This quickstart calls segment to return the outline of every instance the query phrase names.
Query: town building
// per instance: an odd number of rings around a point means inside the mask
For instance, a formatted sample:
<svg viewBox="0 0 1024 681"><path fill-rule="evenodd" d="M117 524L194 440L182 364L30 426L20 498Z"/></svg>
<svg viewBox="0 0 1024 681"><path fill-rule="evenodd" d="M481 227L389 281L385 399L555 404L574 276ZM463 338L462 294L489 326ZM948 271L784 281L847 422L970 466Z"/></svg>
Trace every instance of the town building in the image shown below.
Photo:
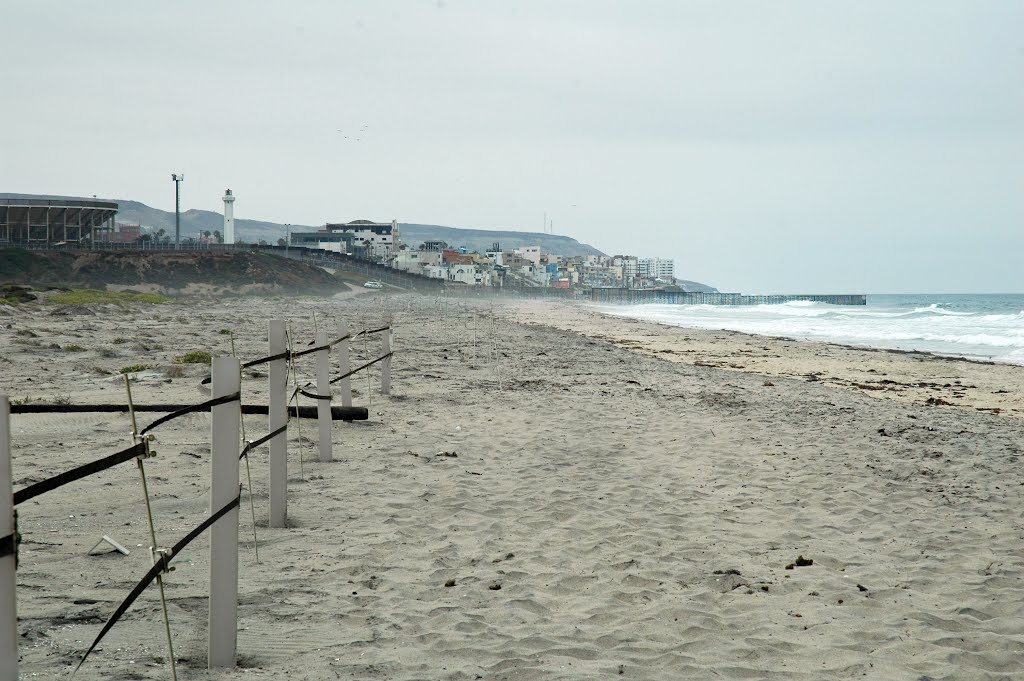
<svg viewBox="0 0 1024 681"><path fill-rule="evenodd" d="M612 260L612 265L618 267L622 268L623 285L630 285L637 276L639 271L638 257L634 256L627 256L617 255Z"/></svg>
<svg viewBox="0 0 1024 681"><path fill-rule="evenodd" d="M339 232L333 232L325 229L314 232L291 232L289 236L289 244L295 246L320 249L342 253L352 253L354 249L354 237L351 233Z"/></svg>
<svg viewBox="0 0 1024 681"><path fill-rule="evenodd" d="M350 235L352 239L352 251L355 255L378 261L388 261L398 253L401 245L399 229L397 221L393 221L389 223L379 223L366 220L357 220L347 223L326 223L325 228L330 234Z"/></svg>
<svg viewBox="0 0 1024 681"><path fill-rule="evenodd" d="M637 275L650 278L674 279L674 260L655 257L638 258L637 263Z"/></svg>
<svg viewBox="0 0 1024 681"><path fill-rule="evenodd" d="M435 251L440 252L448 249L449 245L444 240L426 240L420 245L420 250L425 251Z"/></svg>
<svg viewBox="0 0 1024 681"><path fill-rule="evenodd" d="M536 246L529 246L516 249L513 250L513 254L532 262L536 265L540 265L541 257L540 247Z"/></svg>
<svg viewBox="0 0 1024 681"><path fill-rule="evenodd" d="M405 250L400 250L392 262L392 267L410 272L423 273L419 271L428 266L437 266L441 264L442 254L440 251L429 250L419 250L415 251Z"/></svg>

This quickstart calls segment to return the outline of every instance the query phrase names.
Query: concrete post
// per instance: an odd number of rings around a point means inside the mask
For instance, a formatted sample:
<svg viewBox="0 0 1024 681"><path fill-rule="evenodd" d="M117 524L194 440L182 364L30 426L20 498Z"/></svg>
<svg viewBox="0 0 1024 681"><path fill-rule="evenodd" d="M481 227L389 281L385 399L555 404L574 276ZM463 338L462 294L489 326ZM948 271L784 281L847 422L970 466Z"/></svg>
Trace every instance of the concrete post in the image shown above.
<svg viewBox="0 0 1024 681"><path fill-rule="evenodd" d="M284 527L287 519L287 432L283 432L269 441L270 467L270 527ZM270 362L268 383L269 403L269 433L287 424L287 396L288 360L284 358ZM286 328L284 320L270 320L269 325L269 355L276 355L286 351Z"/></svg>
<svg viewBox="0 0 1024 681"><path fill-rule="evenodd" d="M236 663L237 623L238 545L239 512L237 506L214 523L210 531L209 668L234 667ZM239 495L240 402L234 401L212 407L211 462L211 490L210 513L215 513ZM212 396L216 398L236 393L240 391L240 362L235 357L217 357L212 362Z"/></svg>
<svg viewBox="0 0 1024 681"><path fill-rule="evenodd" d="M332 422L330 394L331 390L329 375L329 366L330 348L325 348L316 352L317 374L317 394L327 398L317 400L318 412L320 461L325 463L333 461L332 450ZM327 346L327 331L320 331L316 335L315 340L316 346Z"/></svg>
<svg viewBox="0 0 1024 681"><path fill-rule="evenodd" d="M350 341L347 339L339 343L340 361L340 371L342 375L346 374L351 371L350 358ZM352 407L352 399L351 382L350 377L345 377L339 381L339 388L341 396L341 402L343 407ZM340 338L348 335L350 331L349 326L347 322L343 322L339 325L338 334Z"/></svg>
<svg viewBox="0 0 1024 681"><path fill-rule="evenodd" d="M16 554L0 557L0 681L18 681L18 660L16 594ZM10 415L9 401L7 395L0 395L0 540L10 536L12 543L15 529L14 519L9 415Z"/></svg>

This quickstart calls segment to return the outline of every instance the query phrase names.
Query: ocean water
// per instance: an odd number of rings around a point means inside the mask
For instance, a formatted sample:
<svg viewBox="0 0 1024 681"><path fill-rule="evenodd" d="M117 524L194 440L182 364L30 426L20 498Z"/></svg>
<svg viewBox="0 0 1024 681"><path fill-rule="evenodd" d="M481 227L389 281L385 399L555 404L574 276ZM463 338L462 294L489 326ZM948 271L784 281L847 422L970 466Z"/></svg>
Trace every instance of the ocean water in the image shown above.
<svg viewBox="0 0 1024 681"><path fill-rule="evenodd" d="M919 295L868 295L866 306L841 306L800 301L779 305L733 306L651 304L628 306L601 305L596 307L604 314L647 320L681 327L734 330L748 333L880 348L923 351L943 355L1013 364L1024 365L1024 294L925 294Z"/></svg>

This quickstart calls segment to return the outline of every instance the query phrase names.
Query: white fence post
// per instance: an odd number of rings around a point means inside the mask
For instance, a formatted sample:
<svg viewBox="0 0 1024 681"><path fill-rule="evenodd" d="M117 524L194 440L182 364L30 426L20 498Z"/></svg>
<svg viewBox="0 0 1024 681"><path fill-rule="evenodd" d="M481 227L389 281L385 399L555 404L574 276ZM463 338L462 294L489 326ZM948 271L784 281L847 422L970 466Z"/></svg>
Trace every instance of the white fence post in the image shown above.
<svg viewBox="0 0 1024 681"><path fill-rule="evenodd" d="M236 666L237 622L238 549L239 512L237 506L215 522L210 531L209 668ZM211 460L211 486L210 507L211 515L239 496L240 401L233 401L212 407ZM240 392L240 362L235 357L218 357L212 361L212 395L215 398Z"/></svg>
<svg viewBox="0 0 1024 681"><path fill-rule="evenodd" d="M340 359L340 371L342 375L346 374L351 370L350 357L350 340L347 339L339 343ZM343 407L352 407L352 401L351 382L350 377L344 377L339 382L339 387L341 399L341 403ZM348 322L342 322L339 326L339 337L346 337L350 332Z"/></svg>
<svg viewBox="0 0 1024 681"><path fill-rule="evenodd" d="M285 527L287 517L287 431L269 440L270 472L270 527ZM287 424L287 397L288 359L282 359L270 361L268 382L269 404L268 420L270 433ZM269 355L273 356L285 352L287 348L285 321L272 319L269 323Z"/></svg>
<svg viewBox="0 0 1024 681"><path fill-rule="evenodd" d="M14 552L9 555L0 557L0 681L18 681L18 654L16 600L16 554L17 546L14 535L15 530L13 500L10 431L9 417L10 413L9 402L7 395L0 395L0 542L9 537Z"/></svg>
<svg viewBox="0 0 1024 681"><path fill-rule="evenodd" d="M381 391L382 395L390 395L391 381L391 362L392 358L389 356L382 360ZM386 331L382 333L382 355L387 355L392 352L393 330L390 326Z"/></svg>
<svg viewBox="0 0 1024 681"><path fill-rule="evenodd" d="M332 422L330 394L331 390L329 375L329 366L330 348L325 348L316 352L317 366L317 395L326 396L326 399L317 399L318 413L320 461L326 463L332 461ZM316 346L327 346L327 331L321 331L316 334Z"/></svg>

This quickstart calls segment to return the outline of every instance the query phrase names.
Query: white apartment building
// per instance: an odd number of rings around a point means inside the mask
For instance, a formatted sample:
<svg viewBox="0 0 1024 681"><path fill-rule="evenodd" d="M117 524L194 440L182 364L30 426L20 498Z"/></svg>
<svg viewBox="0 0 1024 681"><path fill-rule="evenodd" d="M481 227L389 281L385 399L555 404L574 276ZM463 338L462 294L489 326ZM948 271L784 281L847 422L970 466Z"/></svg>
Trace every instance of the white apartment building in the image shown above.
<svg viewBox="0 0 1024 681"><path fill-rule="evenodd" d="M540 266L541 256L540 248L537 246L530 246L514 249L513 251L514 255L518 256L524 259L532 261L536 265Z"/></svg>
<svg viewBox="0 0 1024 681"><path fill-rule="evenodd" d="M666 278L670 279L674 278L674 260L654 257L649 258L638 258L637 263L637 275L653 278Z"/></svg>
<svg viewBox="0 0 1024 681"><path fill-rule="evenodd" d="M377 223L366 220L357 220L347 223L326 223L326 230L333 233L351 234L354 247L365 247L370 257L386 259L397 253L401 244L398 223L394 220L390 223Z"/></svg>
<svg viewBox="0 0 1024 681"><path fill-rule="evenodd" d="M428 277L434 279L448 279L448 267L445 265L428 265L423 268L423 274Z"/></svg>
<svg viewBox="0 0 1024 681"><path fill-rule="evenodd" d="M450 264L448 267L448 281L453 282L460 282L471 286L483 284L483 274L478 266L474 264Z"/></svg>
<svg viewBox="0 0 1024 681"><path fill-rule="evenodd" d="M423 268L431 265L436 266L441 264L442 253L438 251L417 251L401 250L395 257L391 265L395 268L418 273Z"/></svg>

